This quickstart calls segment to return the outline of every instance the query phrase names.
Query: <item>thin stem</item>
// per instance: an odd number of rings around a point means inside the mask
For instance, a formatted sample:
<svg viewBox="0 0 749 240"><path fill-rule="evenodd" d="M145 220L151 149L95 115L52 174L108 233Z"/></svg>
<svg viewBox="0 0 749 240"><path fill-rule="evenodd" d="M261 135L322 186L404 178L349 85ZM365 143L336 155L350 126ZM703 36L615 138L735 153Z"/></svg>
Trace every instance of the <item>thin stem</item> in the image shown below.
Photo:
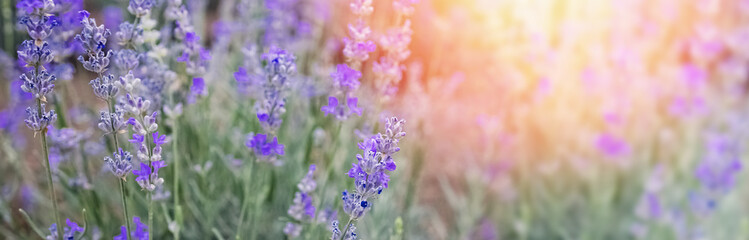
<svg viewBox="0 0 749 240"><path fill-rule="evenodd" d="M125 186L125 179L119 179L119 183L123 208L124 220L126 224L126 229L128 233L128 238L131 231L131 226L129 214L127 204L127 200ZM119 144L117 134L117 129L114 128L114 124L112 124L112 134L115 147L115 152L120 151ZM115 107L112 101L108 99L107 104L110 110L110 114L115 114ZM98 75L101 77L101 74Z"/></svg>
<svg viewBox="0 0 749 240"><path fill-rule="evenodd" d="M239 240L240 238L242 226L244 225L244 220L245 216L248 206L249 202L250 182L251 179L256 167L254 163L254 161L252 161L251 167L250 174L246 177L244 185L245 185L243 202L241 208L240 213L240 217L236 232L235 239Z"/></svg>
<svg viewBox="0 0 749 240"><path fill-rule="evenodd" d="M47 130L45 125L45 129L41 130L41 146L43 150L43 156L45 164L47 176L47 180L49 187L49 192L52 199L53 209L55 221L57 224L57 235L59 240L62 240L63 234L63 227L62 222L59 215L56 194L52 177L52 174L49 159L49 151L46 134ZM41 99L36 98L38 114L40 119L42 115Z"/></svg>
<svg viewBox="0 0 749 240"><path fill-rule="evenodd" d="M177 150L178 132L178 116L173 120L172 145L172 149L174 165L173 172L174 170L174 178L173 182L174 186L174 195L175 217L175 221L178 221L178 225L181 225L181 207L179 203L179 182L180 184L179 176L180 162L178 157L179 155ZM173 233L176 240L180 240L180 231L179 226Z"/></svg>
<svg viewBox="0 0 749 240"><path fill-rule="evenodd" d="M125 219L124 220L126 223L126 228L128 233L127 235L129 239L130 228L131 230L131 225L128 210L126 198L125 181L124 179L119 179L119 183L122 201L123 208L124 214Z"/></svg>
<svg viewBox="0 0 749 240"><path fill-rule="evenodd" d="M353 218L350 218L346 225L346 227L342 233L340 239L340 240L344 240L345 237L347 232L348 231L351 224L353 220Z"/></svg>
<svg viewBox="0 0 749 240"><path fill-rule="evenodd" d="M153 199L153 195L150 191L148 194L149 207L148 205L148 224L150 233L148 234L149 236L149 240L153 240L153 236L155 232L152 227L153 225Z"/></svg>

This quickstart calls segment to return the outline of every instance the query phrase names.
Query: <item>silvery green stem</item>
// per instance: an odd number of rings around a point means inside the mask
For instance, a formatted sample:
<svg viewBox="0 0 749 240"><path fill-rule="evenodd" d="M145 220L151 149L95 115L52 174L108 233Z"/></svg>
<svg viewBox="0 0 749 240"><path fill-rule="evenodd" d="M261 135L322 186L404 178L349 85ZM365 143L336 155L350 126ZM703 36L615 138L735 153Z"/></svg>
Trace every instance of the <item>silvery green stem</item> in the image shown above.
<svg viewBox="0 0 749 240"><path fill-rule="evenodd" d="M126 199L125 184L125 180L123 179L119 179L119 183L122 201L123 209L125 218L126 226L127 231L129 236L131 227L127 204Z"/></svg>
<svg viewBox="0 0 749 240"><path fill-rule="evenodd" d="M129 234L131 231L131 227L129 214L127 204L127 200L125 186L125 179L119 179L119 184L121 195L121 199L123 207L124 220L126 224L126 228L128 237L129 239ZM119 151L119 146L116 129L112 125L113 136L115 147L115 151ZM110 113L115 113L115 109L114 104L111 100L108 100L107 103L110 109ZM101 74L100 75L101 78Z"/></svg>
<svg viewBox="0 0 749 240"><path fill-rule="evenodd" d="M175 217L175 221L178 221L178 224L181 224L181 207L179 203L179 185L180 181L179 179L180 167L179 163L180 163L177 152L177 142L178 138L177 133L178 133L177 120L177 116L173 121L172 144L172 148L174 164L174 178L173 182L174 186L174 195ZM173 233L176 240L180 240L180 231L179 226Z"/></svg>
<svg viewBox="0 0 749 240"><path fill-rule="evenodd" d="M49 192L52 199L53 210L55 221L57 225L57 235L59 240L62 240L63 234L63 227L62 222L59 215L56 194L53 181L52 176L51 168L49 160L49 150L46 136L47 130L46 128L41 131L41 144L43 151L43 157L45 161L45 164L47 176L47 180L49 187ZM42 115L41 99L37 98L36 100L37 104L37 108L40 119Z"/></svg>
<svg viewBox="0 0 749 240"><path fill-rule="evenodd" d="M350 218L346 225L345 229L344 230L341 234L341 236L340 240L344 240L345 237L347 232L350 227L351 224L353 220L353 218Z"/></svg>

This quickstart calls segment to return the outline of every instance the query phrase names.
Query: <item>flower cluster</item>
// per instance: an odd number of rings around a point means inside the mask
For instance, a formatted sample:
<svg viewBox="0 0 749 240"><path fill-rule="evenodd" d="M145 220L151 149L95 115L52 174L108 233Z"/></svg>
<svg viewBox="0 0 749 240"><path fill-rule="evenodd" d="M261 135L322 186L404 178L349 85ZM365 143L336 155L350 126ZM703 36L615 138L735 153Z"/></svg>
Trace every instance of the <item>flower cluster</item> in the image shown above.
<svg viewBox="0 0 749 240"><path fill-rule="evenodd" d="M62 239L69 240L75 239L76 232L82 233L84 232L84 228L80 227L77 223L74 222L69 219L66 219L66 225L68 225L64 227ZM47 240L54 240L59 239L58 237L57 224L53 223L48 230L52 233L46 237Z"/></svg>
<svg viewBox="0 0 749 240"><path fill-rule="evenodd" d="M141 162L139 170L134 170L133 174L137 176L136 181L142 188L148 191L153 191L164 182L164 179L159 177L158 172L160 168L166 167L165 161L152 161L149 166L148 164Z"/></svg>
<svg viewBox="0 0 749 240"><path fill-rule="evenodd" d="M108 38L111 32L102 25L97 25L95 19L89 18L90 14L84 10L79 12L79 14L82 18L81 23L83 26L82 32L75 37L81 44L87 57L87 58L82 55L78 56L78 61L81 62L86 70L96 73L100 75L104 73L109 65L112 54L112 50L104 51Z"/></svg>
<svg viewBox="0 0 749 240"><path fill-rule="evenodd" d="M742 162L740 157L741 153L741 148L737 141L729 136L716 134L708 137L706 144L706 152L703 158L695 170L695 177L699 180L706 195L716 195L724 194L731 190L735 184L737 175L742 168Z"/></svg>
<svg viewBox="0 0 749 240"><path fill-rule="evenodd" d="M353 114L357 114L361 116L361 108L358 107L358 97L353 96L353 92L358 88L360 84L358 80L362 75L359 71L352 69L347 64L339 64L336 71L330 75L334 82L334 90L332 94L334 96L329 96L328 101L328 105L321 107L321 111L325 112L325 115L332 114L339 120L344 120ZM345 104L340 103L342 100L346 102Z"/></svg>
<svg viewBox="0 0 749 240"><path fill-rule="evenodd" d="M302 227L301 222L312 221L315 217L315 212L316 210L312 202L311 193L317 186L317 184L313 177L314 172L316 169L316 165L309 165L309 171L296 187L300 190L295 193L295 197L292 204L286 213L296 222L287 222L287 223L284 229L284 233L291 238L295 238L301 233Z"/></svg>
<svg viewBox="0 0 749 240"><path fill-rule="evenodd" d="M242 49L242 53L244 56L244 60L242 64L234 74L235 79L237 83L237 89L240 94L254 98L258 98L261 94L257 90L262 83L264 78L263 70L256 45L250 45Z"/></svg>
<svg viewBox="0 0 749 240"><path fill-rule="evenodd" d="M128 151L124 151L121 147L118 152L113 153L113 157L111 158L107 156L103 159L109 168L116 177L124 179L127 175L132 169L132 156Z"/></svg>
<svg viewBox="0 0 749 240"><path fill-rule="evenodd" d="M200 38L196 33L192 32L186 32L184 39L184 47L183 52L181 56L177 58L177 61L186 63L186 71L189 75L198 77L203 76L206 72L207 66L211 56L210 55L209 51L202 47L199 42Z"/></svg>
<svg viewBox="0 0 749 240"><path fill-rule="evenodd" d="M377 79L377 83L383 92L390 92L388 88L400 82L402 78L402 72L404 68L401 64L410 54L408 47L411 41L412 31L410 27L411 24L408 18L413 12L413 5L419 0L394 0L393 4L394 8L399 16L398 19L405 19L402 25L388 30L386 34L380 38L380 45L385 52L385 56L381 57L380 60L374 63L372 69Z"/></svg>
<svg viewBox="0 0 749 240"><path fill-rule="evenodd" d="M98 124L99 129L103 131L108 134L114 133L118 133L123 132L126 128L126 121L124 121L124 113L121 109L117 108L113 114L107 111L100 111L100 120Z"/></svg>
<svg viewBox="0 0 749 240"><path fill-rule="evenodd" d="M266 81L262 84L263 92L262 98L256 102L255 109L257 116L264 130L270 133L276 133L282 122L281 116L285 111L286 97L290 82L290 77L296 72L295 56L282 49L274 47L267 53L262 56L266 63L264 70Z"/></svg>
<svg viewBox="0 0 749 240"><path fill-rule="evenodd" d="M255 155L257 159L261 161L275 163L278 157L284 155L284 145L278 143L277 137L270 138L267 134L257 134L251 133L247 135L247 139L245 142L245 146L249 148Z"/></svg>
<svg viewBox="0 0 749 240"><path fill-rule="evenodd" d="M128 238L127 228L125 226L121 226L119 235L113 237L114 240L123 240L132 239L141 240L145 240L149 239L149 234L147 225L141 222L140 217L134 216L133 218L133 222L135 225L135 229L129 234L130 238Z"/></svg>
<svg viewBox="0 0 749 240"><path fill-rule="evenodd" d="M357 161L349 171L348 176L355 179L355 188L353 192L343 191L342 196L344 212L350 216L351 221L359 220L372 206L372 200L382 193L383 189L388 187L388 183L390 179L388 172L394 171L396 166L392 156L400 150L398 146L399 142L407 134L402 130L405 124L405 120L399 120L395 116L386 120L386 129L385 133L380 133L358 144L363 153L357 155ZM344 230L343 234L349 233Z"/></svg>
<svg viewBox="0 0 749 240"><path fill-rule="evenodd" d="M281 46L288 46L295 41L295 36L303 35L308 31L309 27L307 22L303 20L298 8L295 7L302 5L299 0L265 0L265 6L267 9L267 14L265 20L264 43L267 45L277 44Z"/></svg>
<svg viewBox="0 0 749 240"><path fill-rule="evenodd" d="M56 115L54 110L51 110L47 113L45 109L45 104L41 104L41 109L35 109L37 108L32 109L31 107L26 108L27 117L24 122L28 128L35 132L41 132L46 130L48 126L52 123L57 119L57 115Z"/></svg>
<svg viewBox="0 0 749 240"><path fill-rule="evenodd" d="M34 70L30 70L30 71L21 75L21 79L23 83L21 87L22 90L33 94L34 98L41 99L46 99L46 95L52 92L55 85L56 77L48 72L42 67L35 67Z"/></svg>
<svg viewBox="0 0 749 240"><path fill-rule="evenodd" d="M332 233L331 240L337 240L341 239L342 233L339 227L339 222L335 219L331 224L331 229ZM348 228L345 235L343 235L343 240L355 240L357 239L356 228L354 224L355 223L351 223L347 226Z"/></svg>
<svg viewBox="0 0 749 240"><path fill-rule="evenodd" d="M366 61L369 57L369 53L375 51L376 47L373 41L368 39L371 32L371 30L364 20L364 18L373 12L372 0L354 0L350 5L352 13L357 17L356 24L348 24L349 33L351 38L343 38L344 45L343 53L349 63L353 68L358 69L361 65L362 62Z"/></svg>
<svg viewBox="0 0 749 240"><path fill-rule="evenodd" d="M266 134L258 134L250 133L247 138L245 145L254 152L258 160L269 162L277 164L276 160L284 154L284 145L278 143L276 133L282 122L281 116L286 111L285 107L287 94L290 83L289 80L291 76L296 71L295 56L282 49L274 47L262 57L266 64L264 70L264 74L266 81L262 83L262 95L255 103L254 108L258 119Z"/></svg>
<svg viewBox="0 0 749 240"><path fill-rule="evenodd" d="M162 159L162 145L168 141L166 135L159 135L157 122L158 112L154 111L150 114L146 114L150 105L150 100L145 100L141 97L136 98L131 96L130 94L126 94L126 99L125 108L135 117L131 117L127 122L131 126L134 133L129 141L133 144L137 151L136 157L140 160L140 170L133 171L134 175L138 176L136 180L142 188L153 192L157 187L163 183L163 179L158 177L158 169L167 166Z"/></svg>

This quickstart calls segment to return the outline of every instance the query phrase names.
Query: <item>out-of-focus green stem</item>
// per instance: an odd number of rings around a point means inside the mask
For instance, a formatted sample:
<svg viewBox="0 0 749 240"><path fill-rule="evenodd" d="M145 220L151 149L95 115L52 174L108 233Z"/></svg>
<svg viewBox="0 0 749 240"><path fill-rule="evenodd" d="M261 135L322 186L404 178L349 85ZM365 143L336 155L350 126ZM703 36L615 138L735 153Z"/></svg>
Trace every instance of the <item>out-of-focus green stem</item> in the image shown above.
<svg viewBox="0 0 749 240"><path fill-rule="evenodd" d="M19 209L19 212L21 212L25 219L31 227L34 232L40 237L43 238L45 237L43 233L38 227L31 219L27 213L22 209Z"/></svg>
<svg viewBox="0 0 749 240"><path fill-rule="evenodd" d="M176 240L180 240L181 212L181 207L179 201L179 187L180 181L179 177L180 169L180 164L178 151L177 147L178 137L178 116L173 120L172 143L172 150L174 165L173 169L174 173L174 178L173 182L174 186L174 192L175 220L178 224L178 227L174 230L173 234Z"/></svg>
<svg viewBox="0 0 749 240"><path fill-rule="evenodd" d="M52 176L51 168L49 160L49 151L46 134L47 130L45 125L45 129L42 129L40 133L41 137L41 146L43 150L43 157L45 164L46 170L47 180L49 187L49 192L52 199L53 210L55 221L57 224L57 231L58 239L62 240L63 234L63 227L62 222L59 215L56 194L53 181ZM37 106L37 113L39 118L43 116L41 104L41 99L37 98L36 100Z"/></svg>
<svg viewBox="0 0 749 240"><path fill-rule="evenodd" d="M249 174L246 178L244 184L245 188L244 189L244 196L242 205L240 211L240 217L235 236L235 239L239 240L241 235L241 231L244 224L244 220L246 212L248 207L249 201L248 202L249 197L250 187L251 180L254 173L256 167L255 165L255 161L251 161L251 169Z"/></svg>
<svg viewBox="0 0 749 240"><path fill-rule="evenodd" d="M14 28L12 19L11 2L10 0L3 0L2 3L1 11L3 18L3 29L4 45L6 52L10 53L14 51L14 46L13 48L14 40L14 31L13 33Z"/></svg>

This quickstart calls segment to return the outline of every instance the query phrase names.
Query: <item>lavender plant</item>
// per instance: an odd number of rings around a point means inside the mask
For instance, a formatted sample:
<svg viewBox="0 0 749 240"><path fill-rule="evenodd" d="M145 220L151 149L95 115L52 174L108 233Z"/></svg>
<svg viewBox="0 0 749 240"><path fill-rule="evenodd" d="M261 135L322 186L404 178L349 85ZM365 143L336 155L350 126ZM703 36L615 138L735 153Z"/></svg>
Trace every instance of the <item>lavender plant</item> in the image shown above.
<svg viewBox="0 0 749 240"><path fill-rule="evenodd" d="M19 21L25 28L32 40L26 40L21 45L18 52L19 59L25 62L26 66L34 68L20 76L23 83L21 87L23 91L31 93L36 101L36 109L26 108L27 117L25 121L27 127L33 131L35 136L40 135L43 154L43 159L46 170L47 182L53 208L54 219L56 226L62 226L59 214L58 204L50 165L49 150L47 142L47 127L56 120L56 115L53 109L48 112L45 109L46 98L53 90L56 77L48 72L44 65L52 61L53 57L49 44L46 40L52 33L53 28L59 25L57 18L50 11L56 6L51 0L41 1L30 0L17 2L17 8L24 11ZM63 239L63 228L56 228L56 239Z"/></svg>
<svg viewBox="0 0 749 240"><path fill-rule="evenodd" d="M382 192L387 187L390 180L388 173L393 171L397 168L392 155L401 150L398 146L400 141L405 135L404 129L405 125L405 120L400 120L395 117L386 120L386 129L384 133L379 133L358 144L363 153L356 156L357 161L348 172L348 176L354 179L355 185L354 191L350 192L346 190L342 191L343 210L350 217L342 232L339 229L337 220L332 223L332 229L333 233L331 239L356 239L355 226L355 222L365 215L373 206L373 202Z"/></svg>

